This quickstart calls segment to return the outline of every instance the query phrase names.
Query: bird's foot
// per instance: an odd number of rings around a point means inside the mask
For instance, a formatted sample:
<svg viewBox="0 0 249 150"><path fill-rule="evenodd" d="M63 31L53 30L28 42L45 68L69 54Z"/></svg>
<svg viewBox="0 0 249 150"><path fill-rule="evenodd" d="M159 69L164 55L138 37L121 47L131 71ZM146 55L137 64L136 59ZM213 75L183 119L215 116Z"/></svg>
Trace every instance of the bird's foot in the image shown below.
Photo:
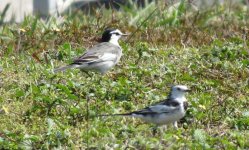
<svg viewBox="0 0 249 150"><path fill-rule="evenodd" d="M177 129L178 129L178 125L176 120L173 124L174 128Z"/></svg>

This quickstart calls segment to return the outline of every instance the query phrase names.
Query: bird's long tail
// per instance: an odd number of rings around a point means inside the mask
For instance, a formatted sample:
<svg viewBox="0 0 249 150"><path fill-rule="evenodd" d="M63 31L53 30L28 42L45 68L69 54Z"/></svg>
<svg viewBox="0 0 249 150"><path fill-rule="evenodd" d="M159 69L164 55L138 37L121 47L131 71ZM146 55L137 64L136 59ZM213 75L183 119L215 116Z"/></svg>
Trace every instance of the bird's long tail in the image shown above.
<svg viewBox="0 0 249 150"><path fill-rule="evenodd" d="M54 69L54 73L61 72L62 72L68 69L76 68L76 66L74 65L68 65L66 66Z"/></svg>

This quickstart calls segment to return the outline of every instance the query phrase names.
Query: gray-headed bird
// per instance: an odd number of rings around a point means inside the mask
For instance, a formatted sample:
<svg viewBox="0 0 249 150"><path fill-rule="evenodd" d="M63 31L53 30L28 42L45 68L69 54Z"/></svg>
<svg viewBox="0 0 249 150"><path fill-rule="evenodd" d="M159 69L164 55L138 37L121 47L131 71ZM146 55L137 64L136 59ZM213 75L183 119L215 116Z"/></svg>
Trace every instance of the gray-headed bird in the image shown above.
<svg viewBox="0 0 249 150"><path fill-rule="evenodd" d="M189 91L191 91L184 85L177 85L172 87L170 92L167 98L164 100L160 102L140 110L122 114L101 115L99 116L128 116L132 117L139 118L145 122L154 124L158 126L163 125L171 124L172 122L177 129L177 121L178 121L185 116L186 110L188 106L187 100L185 97L185 93Z"/></svg>

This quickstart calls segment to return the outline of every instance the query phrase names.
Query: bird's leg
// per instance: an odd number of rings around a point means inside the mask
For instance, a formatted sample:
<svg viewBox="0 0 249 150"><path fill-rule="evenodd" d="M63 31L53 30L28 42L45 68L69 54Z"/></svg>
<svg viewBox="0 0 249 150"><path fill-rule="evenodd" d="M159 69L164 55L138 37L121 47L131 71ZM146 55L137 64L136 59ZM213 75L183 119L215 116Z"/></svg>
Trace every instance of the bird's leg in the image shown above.
<svg viewBox="0 0 249 150"><path fill-rule="evenodd" d="M154 126L152 129L152 133L154 137L155 136L157 132L158 126Z"/></svg>
<svg viewBox="0 0 249 150"><path fill-rule="evenodd" d="M178 129L178 125L176 120L173 124L174 128L177 129Z"/></svg>

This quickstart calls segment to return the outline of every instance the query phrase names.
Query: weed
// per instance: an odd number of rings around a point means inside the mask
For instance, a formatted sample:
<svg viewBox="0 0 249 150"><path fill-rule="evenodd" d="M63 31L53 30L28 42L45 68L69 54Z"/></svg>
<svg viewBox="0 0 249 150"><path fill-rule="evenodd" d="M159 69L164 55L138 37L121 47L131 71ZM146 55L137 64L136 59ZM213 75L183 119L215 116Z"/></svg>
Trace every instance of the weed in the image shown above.
<svg viewBox="0 0 249 150"><path fill-rule="evenodd" d="M0 76L0 149L51 149L55 148L68 149L84 149L88 148L105 149L162 149L166 148L171 149L249 149L248 98L249 92L248 83L249 65L248 36L248 16L244 5L240 4L230 7L224 4L201 10L197 10L184 0L172 6L166 5L162 2L146 4L144 8L137 8L130 0L131 7L121 6L121 11L113 11L100 8L93 14L84 14L80 12L69 14L60 19L52 18L45 21L32 17L27 17L23 23L19 24L4 25L0 27L0 64L3 69ZM192 91L187 97L190 104L187 115L181 122L179 130L175 130L169 126L166 130L162 130L158 136L152 136L151 126L131 118L111 117L113 118L95 117L101 114L106 114L128 112L141 108L165 98L172 84L185 84L191 87ZM108 26L116 27L125 32L133 33L129 40L121 42L124 52L120 63L107 75L103 76L99 74L91 73L91 78L86 74L75 69L54 75L52 71L55 67L70 63L73 58L81 54L89 47L96 43L103 30Z"/></svg>

